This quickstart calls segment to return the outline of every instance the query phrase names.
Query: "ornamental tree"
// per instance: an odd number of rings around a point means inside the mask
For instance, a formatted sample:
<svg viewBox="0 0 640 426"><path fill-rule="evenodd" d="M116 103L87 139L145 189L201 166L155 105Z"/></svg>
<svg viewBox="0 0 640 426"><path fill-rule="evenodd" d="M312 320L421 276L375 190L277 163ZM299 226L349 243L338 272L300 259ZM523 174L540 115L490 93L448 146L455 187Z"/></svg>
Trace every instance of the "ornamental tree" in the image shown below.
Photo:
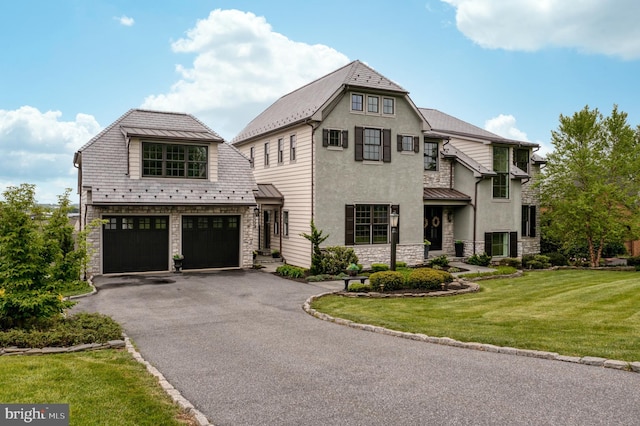
<svg viewBox="0 0 640 426"><path fill-rule="evenodd" d="M541 201L548 225L545 229L549 237L559 242L567 250L580 245L587 246L590 266L598 266L605 245L637 238L640 213L640 127L634 130L627 122L627 114L614 107L610 115L605 117L597 110L586 107L570 116L560 115L558 129L552 132L553 152L547 156L548 161L537 183L541 190Z"/></svg>

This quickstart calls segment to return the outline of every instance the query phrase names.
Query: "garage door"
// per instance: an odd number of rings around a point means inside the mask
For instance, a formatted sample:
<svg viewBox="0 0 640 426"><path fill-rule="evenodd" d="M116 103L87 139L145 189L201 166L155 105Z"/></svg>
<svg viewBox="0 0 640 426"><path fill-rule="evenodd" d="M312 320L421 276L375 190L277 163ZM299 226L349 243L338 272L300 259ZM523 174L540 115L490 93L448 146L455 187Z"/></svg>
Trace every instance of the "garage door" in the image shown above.
<svg viewBox="0 0 640 426"><path fill-rule="evenodd" d="M103 225L103 273L139 272L150 271L165 271L169 269L169 237L168 216L154 216L150 217L136 216L105 216L107 223Z"/></svg>
<svg viewBox="0 0 640 426"><path fill-rule="evenodd" d="M183 269L217 268L224 267L239 267L240 235L240 216L182 216L182 251L184 256Z"/></svg>

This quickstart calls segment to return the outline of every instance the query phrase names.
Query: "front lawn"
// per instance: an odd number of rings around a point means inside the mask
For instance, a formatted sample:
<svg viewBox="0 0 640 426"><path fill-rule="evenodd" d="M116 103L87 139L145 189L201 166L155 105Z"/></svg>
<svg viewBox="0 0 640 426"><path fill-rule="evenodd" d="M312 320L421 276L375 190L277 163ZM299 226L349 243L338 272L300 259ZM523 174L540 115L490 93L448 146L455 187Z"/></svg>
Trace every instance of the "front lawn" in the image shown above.
<svg viewBox="0 0 640 426"><path fill-rule="evenodd" d="M437 337L447 337L466 342L478 342L511 347L549 351L571 356L594 356L629 361L640 361L640 346L637 341L640 334L640 273L614 271L562 270L525 273L523 277L482 281L479 293L451 297L394 299L350 298L333 295L320 298L313 303L312 308L330 315L360 323L372 324L396 330L424 334Z"/></svg>
<svg viewBox="0 0 640 426"><path fill-rule="evenodd" d="M156 378L148 373L143 365L135 361L128 352L119 350L102 350L98 351L38 356L0 356L0 400L4 403L19 403L32 404L59 403L70 404L70 425L102 425L106 426L173 425L195 424L191 418L183 413L178 406L173 403L159 385Z"/></svg>

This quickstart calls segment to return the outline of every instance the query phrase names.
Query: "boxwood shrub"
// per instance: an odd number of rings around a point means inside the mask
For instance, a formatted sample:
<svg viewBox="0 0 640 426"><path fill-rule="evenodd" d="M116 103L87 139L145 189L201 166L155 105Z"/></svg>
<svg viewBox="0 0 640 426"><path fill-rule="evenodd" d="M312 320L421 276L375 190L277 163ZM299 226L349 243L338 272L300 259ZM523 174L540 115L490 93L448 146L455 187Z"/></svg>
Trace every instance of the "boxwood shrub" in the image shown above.
<svg viewBox="0 0 640 426"><path fill-rule="evenodd" d="M276 268L276 273L282 276L285 276L293 278L303 278L305 275L305 269L298 267L290 265L285 264Z"/></svg>
<svg viewBox="0 0 640 426"><path fill-rule="evenodd" d="M388 271L389 269L389 265L381 263L372 263L371 265L371 269L375 274L375 272Z"/></svg>
<svg viewBox="0 0 640 426"><path fill-rule="evenodd" d="M389 291L398 290L404 288L405 282L404 276L401 272L395 271L381 271L370 274L369 281L373 291Z"/></svg>
<svg viewBox="0 0 640 426"><path fill-rule="evenodd" d="M408 280L408 285L412 288L432 290L441 288L442 283L447 283L452 281L453 279L452 275L445 271L441 270L437 270L430 268L421 268L413 270L409 275Z"/></svg>
<svg viewBox="0 0 640 426"><path fill-rule="evenodd" d="M366 284L358 282L354 282L354 283L349 284L348 291L351 292L370 292L372 288L371 284Z"/></svg>

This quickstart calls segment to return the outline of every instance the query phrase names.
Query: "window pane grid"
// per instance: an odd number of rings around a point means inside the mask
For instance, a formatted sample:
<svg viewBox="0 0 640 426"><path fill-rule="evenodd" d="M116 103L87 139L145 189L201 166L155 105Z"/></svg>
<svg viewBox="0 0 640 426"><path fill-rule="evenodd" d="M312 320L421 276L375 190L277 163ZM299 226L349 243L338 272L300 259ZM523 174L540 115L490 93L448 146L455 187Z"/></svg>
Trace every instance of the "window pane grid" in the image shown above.
<svg viewBox="0 0 640 426"><path fill-rule="evenodd" d="M436 171L437 167L438 143L430 142L424 142L424 169L430 171Z"/></svg>
<svg viewBox="0 0 640 426"><path fill-rule="evenodd" d="M359 111L363 111L363 95L356 94L352 94L352 110Z"/></svg>
<svg viewBox="0 0 640 426"><path fill-rule="evenodd" d="M169 144L143 143L143 151L142 172L143 176L175 177L178 178L206 178L207 174L207 148L203 146L173 145Z"/></svg>
<svg viewBox="0 0 640 426"><path fill-rule="evenodd" d="M379 97L369 96L367 98L367 103L368 107L367 111L373 113L378 113L379 111Z"/></svg>
<svg viewBox="0 0 640 426"><path fill-rule="evenodd" d="M386 114L394 114L394 100L390 98L384 98L383 101L383 113Z"/></svg>
<svg viewBox="0 0 640 426"><path fill-rule="evenodd" d="M357 244L384 244L388 243L388 230L389 206L385 205L356 205L355 210L355 217L354 242Z"/></svg>
<svg viewBox="0 0 640 426"><path fill-rule="evenodd" d="M402 150L405 151L413 151L413 137L411 136L402 136Z"/></svg>
<svg viewBox="0 0 640 426"><path fill-rule="evenodd" d="M371 160L378 161L380 158L381 134L381 129L370 129L366 128L368 129L364 129L364 141L363 158L366 160Z"/></svg>

